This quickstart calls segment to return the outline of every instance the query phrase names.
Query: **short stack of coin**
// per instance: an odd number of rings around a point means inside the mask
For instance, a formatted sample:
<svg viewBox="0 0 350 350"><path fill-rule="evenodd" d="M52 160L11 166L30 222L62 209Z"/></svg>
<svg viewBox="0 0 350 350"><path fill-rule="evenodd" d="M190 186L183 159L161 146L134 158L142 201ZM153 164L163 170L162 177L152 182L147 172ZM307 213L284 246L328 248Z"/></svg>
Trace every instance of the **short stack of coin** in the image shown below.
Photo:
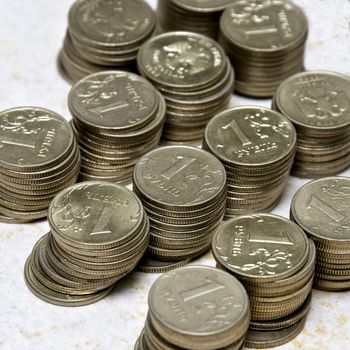
<svg viewBox="0 0 350 350"><path fill-rule="evenodd" d="M80 153L71 127L64 118L52 111L37 107L19 107L0 112L0 222L13 223L23 223L46 217L49 204L53 197L62 189L76 182L80 168Z"/></svg>
<svg viewBox="0 0 350 350"><path fill-rule="evenodd" d="M173 349L202 350L239 350L243 348L244 342L250 319L249 300L247 293L240 282L228 273L207 266L188 266L164 274L155 281L149 293L149 311L144 329L135 346L135 350Z"/></svg>
<svg viewBox="0 0 350 350"><path fill-rule="evenodd" d="M78 183L59 193L50 204L48 219L51 231L37 243L27 261L25 269L25 276L27 284L31 291L40 298L50 303L65 306L76 306L89 304L98 300L107 295L117 281L132 271L144 253L149 242L149 222L139 199L129 190L121 186L105 182L96 182Z"/></svg>
<svg viewBox="0 0 350 350"><path fill-rule="evenodd" d="M68 105L73 118L72 125L79 143L82 157L82 166L80 176L80 180L101 180L115 182L130 180L134 165L139 157L146 153L159 144L165 119L166 106L163 97L150 83L140 76L131 73L118 71L109 71L101 72L89 76L76 83L71 90L68 99Z"/></svg>
<svg viewBox="0 0 350 350"><path fill-rule="evenodd" d="M220 22L219 40L230 58L236 73L235 90L242 94L254 97L271 97L282 81L296 73L303 70L303 65L305 45L308 33L308 26L307 19L301 8L288 1L266 1L247 0L243 1L237 1L223 12Z"/></svg>
<svg viewBox="0 0 350 350"><path fill-rule="evenodd" d="M138 57L138 68L141 74L159 89L165 98L167 105L167 116L163 136L166 140L175 141L190 141L202 139L204 129L208 121L219 111L227 107L233 91L234 79L234 73L225 53L219 44L213 40L202 35L188 32L170 32L154 37L141 47Z"/></svg>
<svg viewBox="0 0 350 350"><path fill-rule="evenodd" d="M269 210L276 205L284 189L294 158L296 146L296 132L290 121L279 113L263 107L250 107L238 107L226 110L215 116L208 124L205 133L203 147L217 157L224 165L227 173L228 193L226 216L228 218L236 215Z"/></svg>
<svg viewBox="0 0 350 350"><path fill-rule="evenodd" d="M69 12L68 21L68 30L60 56L61 63L68 76L75 81L95 72L115 68L130 70L135 70L137 53L141 45L154 35L156 28L156 17L154 12L144 0L79 0L74 2Z"/></svg>
<svg viewBox="0 0 350 350"><path fill-rule="evenodd" d="M213 253L219 268L234 274L243 284L249 295L251 307L251 323L246 342L246 347L263 348L268 348L281 345L291 340L303 329L310 306L312 288L316 257L315 246L300 227L290 220L272 214L256 214L236 217L226 222L216 231L213 241Z"/></svg>
<svg viewBox="0 0 350 350"><path fill-rule="evenodd" d="M298 177L316 178L335 175L350 167L350 77L331 72L310 71L293 76L280 85L274 97L272 107L286 116L294 125L297 131L297 151L292 173Z"/></svg>
<svg viewBox="0 0 350 350"><path fill-rule="evenodd" d="M197 148L188 146L166 146L154 150L142 157L136 164L133 175L133 182L134 190L141 200L149 217L151 229L151 236L147 254L154 260L166 261L170 267L176 267L173 262L186 261L202 254L210 248L214 230L220 223L225 211L227 190L225 169L217 159L210 154Z"/></svg>
<svg viewBox="0 0 350 350"><path fill-rule="evenodd" d="M330 177L310 182L300 188L293 198L290 213L291 219L297 223L314 242L316 246L317 252L316 273L314 283L314 287L321 290L332 291L339 291L350 290L350 209L350 178L346 177Z"/></svg>
<svg viewBox="0 0 350 350"><path fill-rule="evenodd" d="M233 3L233 0L207 0L203 1L181 0L160 0L158 3L157 13L158 12L160 26L165 31L185 30L187 31L194 32L208 36L214 39L217 39L219 28L219 21L222 13L226 7Z"/></svg>

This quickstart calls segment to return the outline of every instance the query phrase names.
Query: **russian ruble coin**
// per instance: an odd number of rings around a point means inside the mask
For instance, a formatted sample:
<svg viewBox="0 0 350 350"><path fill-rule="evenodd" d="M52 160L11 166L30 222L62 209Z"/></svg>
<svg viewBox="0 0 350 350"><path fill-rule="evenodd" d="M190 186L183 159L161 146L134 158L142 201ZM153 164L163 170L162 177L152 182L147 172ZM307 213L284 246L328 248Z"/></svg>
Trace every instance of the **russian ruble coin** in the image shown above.
<svg viewBox="0 0 350 350"><path fill-rule="evenodd" d="M260 107L236 107L222 112L215 116L208 124L205 131L203 147L218 158L223 164L227 172L228 198L226 216L228 217L240 214L262 211L273 206L281 196L294 159L296 144L296 133L294 128L287 118L269 109Z"/></svg>
<svg viewBox="0 0 350 350"><path fill-rule="evenodd" d="M279 0L266 2L261 0L242 0L234 3L225 10L220 20L219 41L227 53L236 72L236 79L235 90L242 94L255 97L271 97L282 81L296 73L303 70L304 51L308 32L308 22L303 10L292 2Z"/></svg>
<svg viewBox="0 0 350 350"><path fill-rule="evenodd" d="M159 89L165 98L167 105L167 117L163 137L172 141L192 141L201 138L205 125L215 113L227 107L233 90L234 74L225 53L219 44L206 36L190 32L180 31L162 34L153 38L143 45L139 52L137 62L140 73Z"/></svg>
<svg viewBox="0 0 350 350"><path fill-rule="evenodd" d="M299 177L316 178L335 175L350 167L349 137L350 133L350 118L347 112L350 105L350 77L336 73L323 71L311 71L298 74L291 77L281 84L274 97L273 108L285 115L295 126L298 136L295 162L291 173Z"/></svg>

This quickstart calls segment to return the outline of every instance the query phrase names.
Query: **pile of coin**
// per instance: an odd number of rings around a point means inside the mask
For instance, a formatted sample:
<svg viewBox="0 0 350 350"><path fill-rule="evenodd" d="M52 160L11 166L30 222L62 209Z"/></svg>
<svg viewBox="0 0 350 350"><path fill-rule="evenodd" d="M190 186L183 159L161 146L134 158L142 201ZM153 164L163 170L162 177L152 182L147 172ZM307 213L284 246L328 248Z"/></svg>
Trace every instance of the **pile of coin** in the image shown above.
<svg viewBox="0 0 350 350"><path fill-rule="evenodd" d="M232 94L234 81L234 74L225 53L218 43L211 39L202 35L188 32L170 32L154 37L140 48L137 62L140 73L159 89L165 98L167 105L167 117L163 137L172 141L190 141L202 139L204 129L208 121L219 111L227 107Z"/></svg>
<svg viewBox="0 0 350 350"><path fill-rule="evenodd" d="M233 5L226 9L221 18L220 25L219 41L224 47L230 58L236 73L235 89L238 93L255 97L271 97L280 83L293 74L303 70L304 51L308 33L308 26L307 19L301 8L286 0L263 1L249 0L236 1Z"/></svg>
<svg viewBox="0 0 350 350"><path fill-rule="evenodd" d="M251 309L251 322L246 341L246 347L263 348L268 348L281 345L291 340L303 329L310 306L312 288L316 257L316 250L312 240L308 240L307 236L301 228L290 220L271 214L242 215L224 223L216 232L213 241L213 254L219 268L234 274L243 284L249 294Z"/></svg>
<svg viewBox="0 0 350 350"><path fill-rule="evenodd" d="M171 349L206 350L220 349L225 350L238 350L243 348L244 342L250 319L249 300L247 293L240 282L228 273L207 266L188 266L164 274L155 281L149 293L149 310L144 329L135 346L135 350Z"/></svg>
<svg viewBox="0 0 350 350"><path fill-rule="evenodd" d="M143 78L132 73L117 71L109 71L96 73L84 78L73 86L68 97L68 105L73 118L72 125L79 143L82 157L82 164L80 176L80 180L101 180L115 182L130 180L134 165L139 157L146 153L159 144L165 119L166 104L163 97L150 83Z"/></svg>
<svg viewBox="0 0 350 350"><path fill-rule="evenodd" d="M155 13L144 0L79 0L74 2L69 12L68 21L68 29L60 55L60 60L65 72L72 81L76 81L94 72L117 68L129 70L135 70L137 53L141 45L154 35L157 27Z"/></svg>
<svg viewBox="0 0 350 350"><path fill-rule="evenodd" d="M181 0L159 0L157 12L158 12L159 21L161 28L165 31L184 30L201 34L208 36L214 39L217 39L219 28L219 21L224 9L234 2L231 0L207 0L203 1Z"/></svg>
<svg viewBox="0 0 350 350"><path fill-rule="evenodd" d="M332 291L339 291L350 290L350 209L350 178L346 177L330 177L310 182L305 185L297 192L293 198L291 206L290 215L291 219L297 223L314 242L316 246L317 252L316 273L314 283L314 287L321 290Z"/></svg>
<svg viewBox="0 0 350 350"><path fill-rule="evenodd" d="M236 215L271 210L277 203L284 189L294 158L296 146L296 132L290 121L279 113L263 107L247 107L243 106L226 110L214 117L208 124L205 133L203 147L216 156L224 165L227 173L228 193L226 216L228 218Z"/></svg>
<svg viewBox="0 0 350 350"><path fill-rule="evenodd" d="M285 81L278 89L274 97L272 106L291 120L297 131L297 151L294 165L291 173L299 177L316 178L335 175L350 167L350 78L333 72L311 71L298 74Z"/></svg>
<svg viewBox="0 0 350 350"><path fill-rule="evenodd" d="M49 204L53 197L64 188L76 182L80 168L80 154L72 129L64 118L52 111L37 107L19 107L0 112L0 222L13 223L23 223L46 217Z"/></svg>
<svg viewBox="0 0 350 350"><path fill-rule="evenodd" d="M41 299L47 302L62 306L76 306L85 305L98 301L109 293L117 281L132 271L146 250L149 239L149 222L139 199L130 190L117 185L105 182L87 182L74 185L59 193L50 204L48 219L51 231L40 240L35 246L25 265L25 279L30 290Z"/></svg>
<svg viewBox="0 0 350 350"><path fill-rule="evenodd" d="M226 178L225 169L217 159L207 152L191 146L174 146L162 147L154 150L142 157L136 164L133 175L133 182L134 190L141 200L150 219L150 242L147 254L154 260L166 261L169 268L178 266L173 262L186 261L202 254L210 248L214 230L220 223L225 212L226 196Z"/></svg>

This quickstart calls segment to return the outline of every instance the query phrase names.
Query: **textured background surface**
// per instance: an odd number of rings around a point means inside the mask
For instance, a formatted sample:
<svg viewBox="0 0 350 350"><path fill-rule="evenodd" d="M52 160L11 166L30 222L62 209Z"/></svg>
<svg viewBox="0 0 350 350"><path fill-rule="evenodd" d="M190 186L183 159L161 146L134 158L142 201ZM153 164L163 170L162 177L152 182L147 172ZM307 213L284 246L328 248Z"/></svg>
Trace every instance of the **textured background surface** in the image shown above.
<svg viewBox="0 0 350 350"><path fill-rule="evenodd" d="M71 350L122 350L131 349L143 326L147 311L147 296L149 288L157 276L135 273L119 283L112 295L94 305L78 308L60 308L43 302L32 295L25 285L23 274L24 263L34 244L48 229L47 222L43 222L19 226L0 225L0 349ZM47 107L70 119L65 98L71 86L60 76L56 64L56 59L66 28L66 19L71 0L1 0L0 43L0 110L21 105L30 105ZM306 69L327 69L350 74L350 0L294 0L305 9L310 21L310 34L307 48ZM312 309L305 329L299 337L280 349L300 349L315 350L339 349L346 350L350 348L350 293L333 294L315 291ZM288 217L289 206L292 195L305 181L291 177L283 199L274 212ZM270 100L251 100L233 96L232 105L251 104L269 106ZM209 254L194 263L214 264ZM350 176L350 169L343 174ZM153 6L157 1L149 1Z"/></svg>

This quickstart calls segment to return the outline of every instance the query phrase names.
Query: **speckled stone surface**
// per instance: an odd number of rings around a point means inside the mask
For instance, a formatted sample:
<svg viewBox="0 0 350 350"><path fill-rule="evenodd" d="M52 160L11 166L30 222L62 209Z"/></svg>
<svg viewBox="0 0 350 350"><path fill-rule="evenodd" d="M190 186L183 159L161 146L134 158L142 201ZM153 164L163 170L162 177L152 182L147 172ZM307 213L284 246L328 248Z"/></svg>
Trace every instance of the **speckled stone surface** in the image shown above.
<svg viewBox="0 0 350 350"><path fill-rule="evenodd" d="M36 298L26 287L23 276L24 263L34 244L48 229L47 221L32 224L11 226L0 224L0 349L13 350L131 350L143 326L147 311L147 297L149 288L158 275L134 273L119 283L112 295L94 305L77 308L63 308L50 305ZM70 86L60 75L55 62L66 30L68 8L73 0L1 0L0 43L0 110L21 105L36 105L52 109L69 119L66 97ZM326 69L350 74L350 0L294 0L305 9L310 21L310 34L307 46L306 69ZM310 315L305 330L295 340L279 349L291 350L302 349L310 350L350 349L350 292L335 294L315 291ZM290 178L283 200L273 212L287 216L292 195L306 180ZM251 100L233 95L232 105L250 104L268 106L271 100ZM210 253L193 263L215 265ZM350 175L350 169L342 175ZM149 1L154 6L156 1Z"/></svg>

